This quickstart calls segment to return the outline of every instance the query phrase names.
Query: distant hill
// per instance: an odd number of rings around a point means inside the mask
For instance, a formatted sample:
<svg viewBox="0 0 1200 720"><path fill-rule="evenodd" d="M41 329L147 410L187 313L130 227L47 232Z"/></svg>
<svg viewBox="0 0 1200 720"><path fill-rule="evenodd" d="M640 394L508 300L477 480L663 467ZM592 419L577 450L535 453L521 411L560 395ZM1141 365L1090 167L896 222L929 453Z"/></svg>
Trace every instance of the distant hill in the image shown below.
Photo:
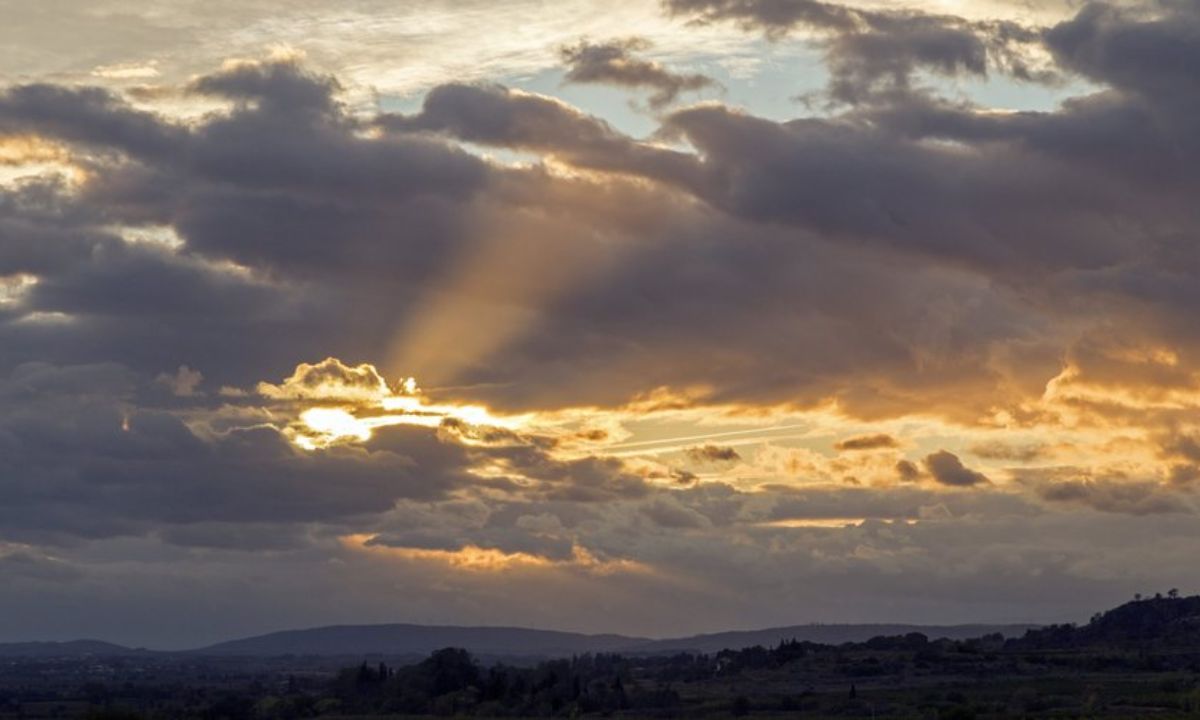
<svg viewBox="0 0 1200 720"><path fill-rule="evenodd" d="M660 640L609 634L595 635L505 627L470 627L397 624L339 626L280 632L217 644L193 652L208 655L248 656L308 655L426 655L440 648L459 647L481 656L504 657L557 657L600 652L657 654L688 651L708 653L757 645L771 646L790 639L830 644L861 642L880 635L901 635L918 631L932 638L967 639L998 632L1008 637L1020 636L1035 625L969 625L935 626L877 624L847 625L802 625L751 631L737 631Z"/></svg>
<svg viewBox="0 0 1200 720"><path fill-rule="evenodd" d="M877 636L900 636L915 632L924 634L931 639L945 638L955 640L973 639L997 632L1009 638L1022 636L1029 630L1039 626L1024 624L990 625L978 624L936 626L899 624L808 624L749 631L735 631L653 641L626 651L654 653L691 651L695 652L712 653L725 649L738 649L759 645L766 647L776 646L782 641L794 640L834 645L850 642L863 642Z"/></svg>
<svg viewBox="0 0 1200 720"><path fill-rule="evenodd" d="M507 627L473 627L388 624L335 626L279 632L221 643L191 652L207 655L242 656L315 655L427 655L438 649L449 647L464 648L480 656L519 657L558 657L591 652L616 652L649 643L650 639L609 634L597 635Z"/></svg>
<svg viewBox="0 0 1200 720"><path fill-rule="evenodd" d="M787 639L826 644L861 642L880 635L892 636L920 632L931 638L968 639L998 632L1009 638L1022 636L1033 625L962 625L936 626L881 624L800 625L751 631L737 631L658 640L649 638L611 634L588 634L509 627L438 626L407 624L384 624L376 625L346 625L284 631L234 640L173 654L238 657L316 656L331 657L375 655L420 659L443 647L463 648L484 659L550 658L592 653L657 654L679 652L714 653L724 649L739 649L756 645L774 646ZM67 642L39 642L0 644L0 657L43 657L114 656L152 653L95 640Z"/></svg>
<svg viewBox="0 0 1200 720"><path fill-rule="evenodd" d="M36 642L0 643L0 657L44 658L65 657L134 655L147 652L97 640L77 640L65 642Z"/></svg>
<svg viewBox="0 0 1200 720"><path fill-rule="evenodd" d="M1105 612L1096 614L1087 625L1051 625L1032 631L1015 643L1019 646L1042 648L1062 648L1096 646L1131 646L1152 645L1200 647L1200 596L1174 597L1161 595L1132 601Z"/></svg>

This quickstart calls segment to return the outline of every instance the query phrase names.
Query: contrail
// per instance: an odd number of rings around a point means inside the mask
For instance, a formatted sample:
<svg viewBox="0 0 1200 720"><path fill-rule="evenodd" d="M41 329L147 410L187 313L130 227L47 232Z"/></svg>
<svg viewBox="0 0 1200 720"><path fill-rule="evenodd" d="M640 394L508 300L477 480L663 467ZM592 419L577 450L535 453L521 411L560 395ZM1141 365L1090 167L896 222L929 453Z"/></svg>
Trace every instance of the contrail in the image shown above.
<svg viewBox="0 0 1200 720"><path fill-rule="evenodd" d="M812 427L811 424L790 424L776 426L768 428L760 428L744 430L676 437L642 441L621 443L609 446L609 449L621 449L706 440L747 435L764 435L778 431L799 429Z"/></svg>

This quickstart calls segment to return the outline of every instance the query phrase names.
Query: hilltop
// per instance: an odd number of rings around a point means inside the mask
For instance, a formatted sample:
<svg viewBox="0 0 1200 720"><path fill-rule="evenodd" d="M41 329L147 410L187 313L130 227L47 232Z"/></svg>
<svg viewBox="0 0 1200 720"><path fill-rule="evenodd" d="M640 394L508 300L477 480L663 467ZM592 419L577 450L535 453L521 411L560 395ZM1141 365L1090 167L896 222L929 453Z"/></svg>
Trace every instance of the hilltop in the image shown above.
<svg viewBox="0 0 1200 720"><path fill-rule="evenodd" d="M1034 648L1069 648L1099 646L1111 647L1157 645L1172 647L1200 647L1200 596L1178 597L1173 591L1169 594L1137 599L1096 615L1085 625L1052 625L1032 630L1017 642L1020 646Z"/></svg>

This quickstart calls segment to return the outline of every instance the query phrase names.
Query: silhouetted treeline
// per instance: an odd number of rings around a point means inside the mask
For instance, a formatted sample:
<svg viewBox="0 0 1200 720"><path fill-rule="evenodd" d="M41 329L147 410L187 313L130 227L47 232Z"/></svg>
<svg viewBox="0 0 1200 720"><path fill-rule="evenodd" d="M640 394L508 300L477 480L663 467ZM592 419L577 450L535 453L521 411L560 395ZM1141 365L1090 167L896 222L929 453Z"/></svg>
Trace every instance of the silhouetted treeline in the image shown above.
<svg viewBox="0 0 1200 720"><path fill-rule="evenodd" d="M1005 641L999 634L969 641L931 640L921 633L874 638L866 642L834 646L791 640L772 647L756 646L709 655L682 653L670 656L586 655L570 659L544 661L532 667L515 667L502 664L484 668L462 649L442 649L420 664L397 668L367 663L340 671L331 689L342 711L366 714L400 714L504 717L546 717L627 712L641 716L676 716L683 707L678 687L727 682L734 688L747 678L770 677L777 671L817 673L845 678L850 698L856 693L854 681L905 673L908 668L923 668L928 672L975 673L978 665L997 659L984 653L1001 649ZM800 709L811 691L796 682L795 691L769 703L767 709L788 711ZM730 695L724 709L735 717L753 713L756 701L744 695Z"/></svg>
<svg viewBox="0 0 1200 720"><path fill-rule="evenodd" d="M435 652L419 664L399 668L367 664L341 670L333 684L333 694L347 712L411 714L543 717L584 713L609 713L621 710L668 710L679 705L679 695L670 686L671 679L698 678L710 670L710 662L701 656L682 655L635 663L616 655L599 654L542 662L533 667L495 666L483 668L465 650L449 648Z"/></svg>

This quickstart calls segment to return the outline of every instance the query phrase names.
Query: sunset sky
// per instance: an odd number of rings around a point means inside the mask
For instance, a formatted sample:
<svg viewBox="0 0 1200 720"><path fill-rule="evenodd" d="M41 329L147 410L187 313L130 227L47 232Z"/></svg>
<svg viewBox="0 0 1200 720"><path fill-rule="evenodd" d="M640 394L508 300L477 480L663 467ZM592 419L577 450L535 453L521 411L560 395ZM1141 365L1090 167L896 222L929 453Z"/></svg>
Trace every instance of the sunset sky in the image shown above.
<svg viewBox="0 0 1200 720"><path fill-rule="evenodd" d="M376 622L512 625L659 636L809 622L1078 621L1137 592L1200 591L1200 131L1200 6L1193 0L1082 3L1071 0L412 0L0 0L0 641L89 637L169 649L291 627Z"/></svg>

